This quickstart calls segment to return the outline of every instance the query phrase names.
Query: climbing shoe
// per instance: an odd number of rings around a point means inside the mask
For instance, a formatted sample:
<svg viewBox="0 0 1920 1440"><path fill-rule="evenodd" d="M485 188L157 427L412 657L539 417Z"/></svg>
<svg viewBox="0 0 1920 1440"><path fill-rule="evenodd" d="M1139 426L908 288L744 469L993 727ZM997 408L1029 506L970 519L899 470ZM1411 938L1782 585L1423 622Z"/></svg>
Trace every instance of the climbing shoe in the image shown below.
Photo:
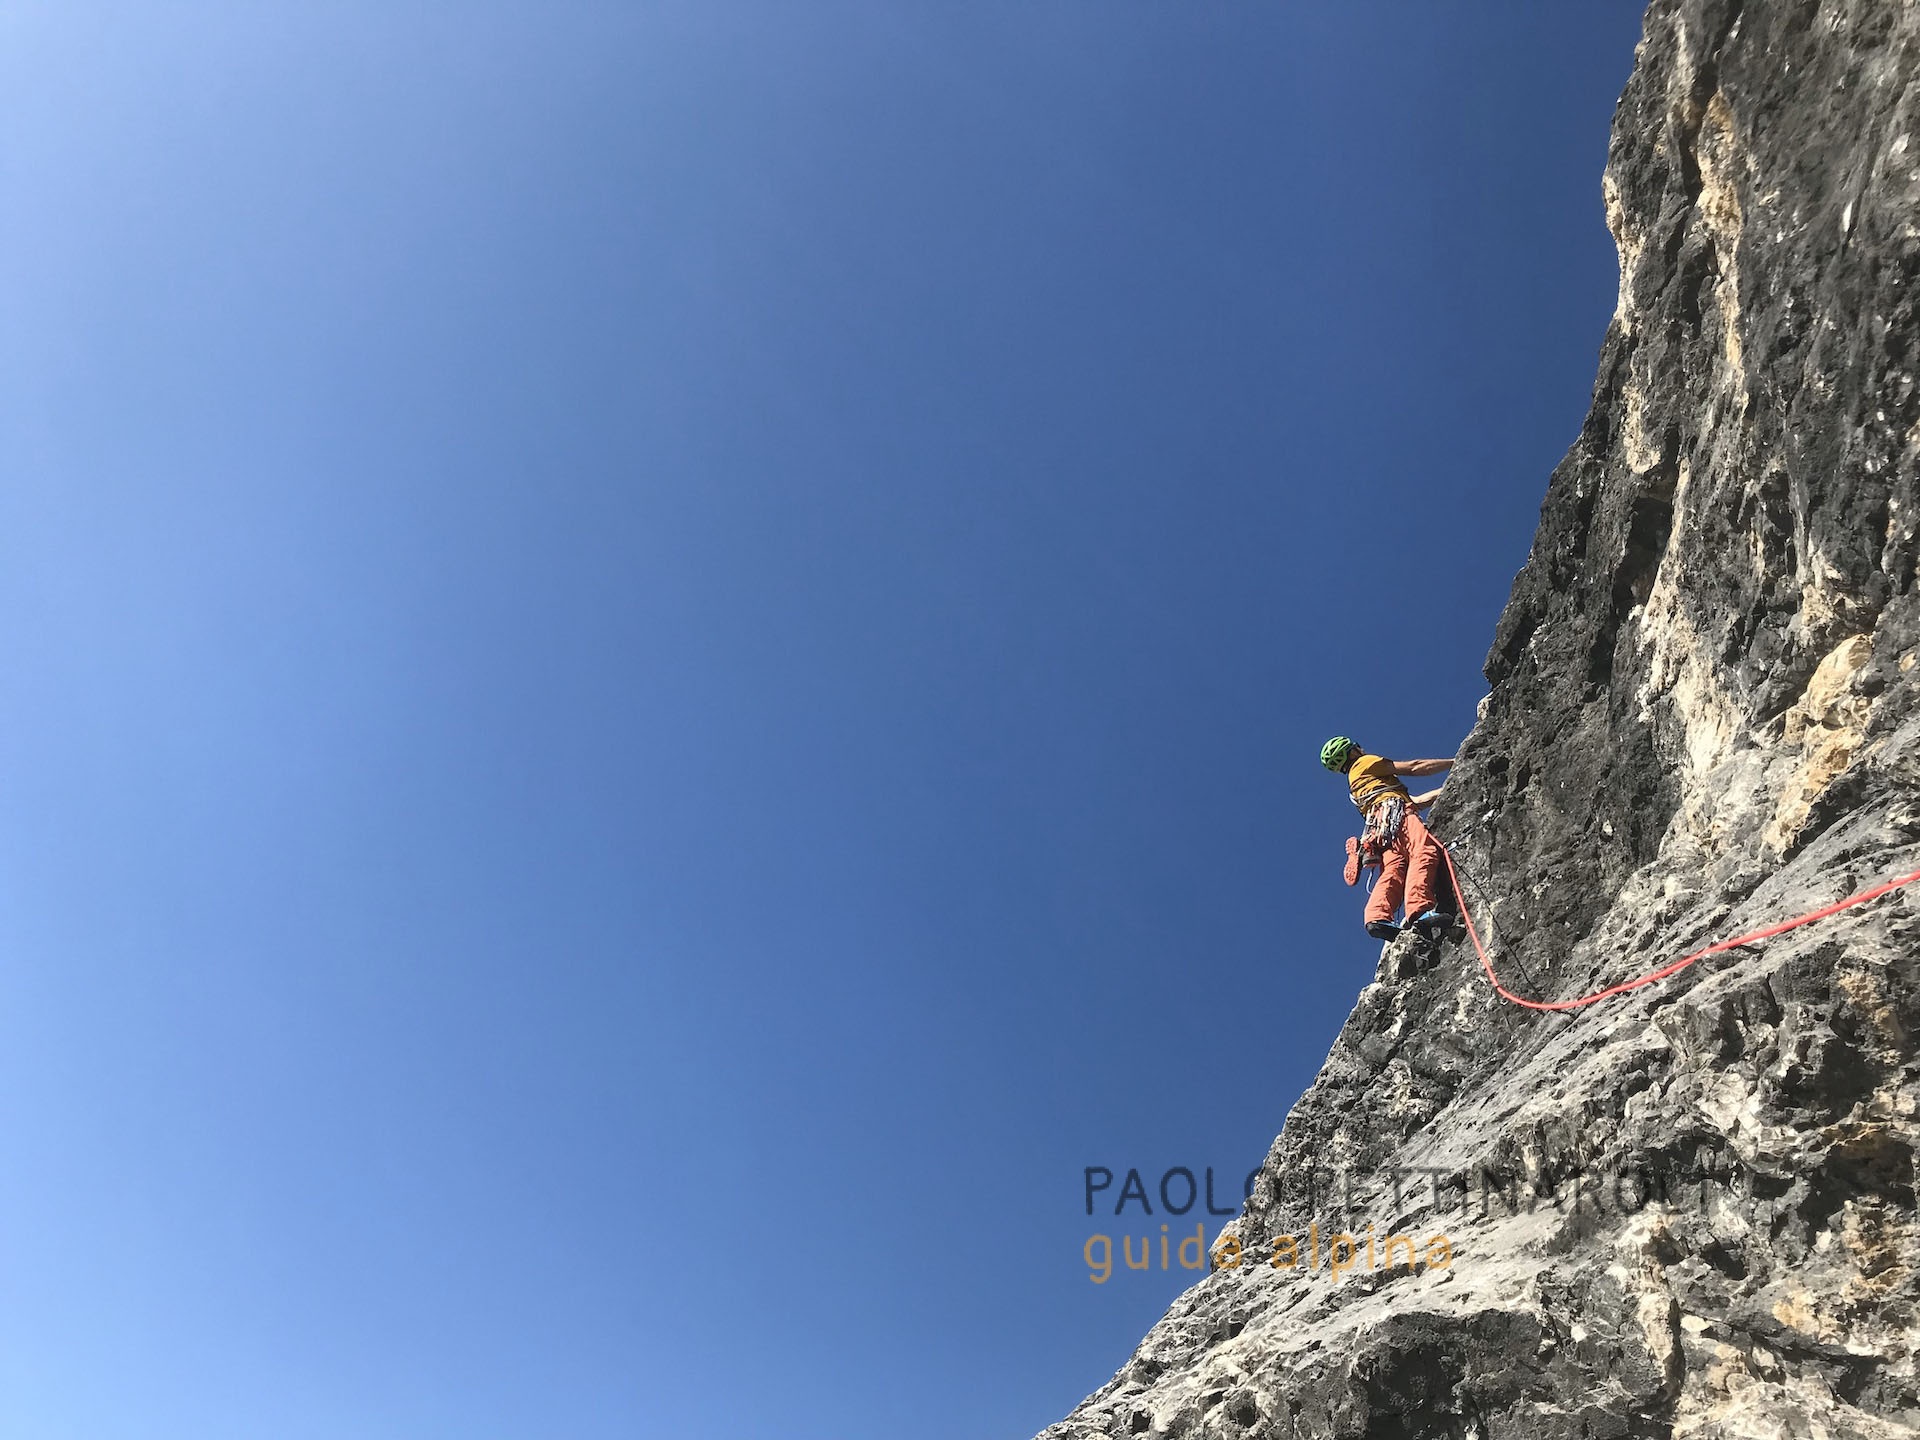
<svg viewBox="0 0 1920 1440"><path fill-rule="evenodd" d="M1365 928L1367 934L1374 939L1386 942L1394 940L1400 933L1400 927L1389 921L1372 921L1366 923Z"/></svg>
<svg viewBox="0 0 1920 1440"><path fill-rule="evenodd" d="M1359 841L1354 837L1349 836L1346 841L1346 858L1343 875L1346 885L1352 887L1358 883L1362 866L1362 861Z"/></svg>
<svg viewBox="0 0 1920 1440"><path fill-rule="evenodd" d="M1415 930L1426 943L1437 946L1451 931L1454 916L1437 909L1430 909L1410 921L1410 927Z"/></svg>

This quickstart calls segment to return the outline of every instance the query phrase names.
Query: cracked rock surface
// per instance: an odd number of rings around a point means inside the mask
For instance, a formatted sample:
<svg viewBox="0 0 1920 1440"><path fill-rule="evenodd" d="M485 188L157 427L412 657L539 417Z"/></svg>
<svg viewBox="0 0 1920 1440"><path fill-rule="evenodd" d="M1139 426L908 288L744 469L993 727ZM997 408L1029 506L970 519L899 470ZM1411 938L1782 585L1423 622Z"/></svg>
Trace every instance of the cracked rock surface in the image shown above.
<svg viewBox="0 0 1920 1440"><path fill-rule="evenodd" d="M1603 188L1622 273L1589 416L1550 484L1536 537L1485 662L1491 690L1433 819L1460 861L1465 896L1510 988L1543 999L1569 998L1647 971L1707 942L1770 924L1920 868L1920 322L1920 0L1655 0L1615 123ZM1887 1437L1920 1434L1920 1249L1914 1156L1920 1140L1920 884L1582 1011L1541 1014L1499 1000L1461 944L1426 966L1396 941L1268 1155L1252 1197L1215 1251L1233 1259L1179 1298L1122 1370L1043 1440L1101 1437L1526 1437ZM1346 1270L1330 1278L1334 1235L1350 1235Z"/></svg>

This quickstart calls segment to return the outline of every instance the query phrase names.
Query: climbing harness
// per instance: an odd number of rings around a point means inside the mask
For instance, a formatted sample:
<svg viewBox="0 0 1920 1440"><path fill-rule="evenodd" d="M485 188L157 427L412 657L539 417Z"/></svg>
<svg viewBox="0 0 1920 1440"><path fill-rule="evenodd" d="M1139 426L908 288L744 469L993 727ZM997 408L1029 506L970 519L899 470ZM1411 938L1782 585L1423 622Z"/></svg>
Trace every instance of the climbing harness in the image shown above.
<svg viewBox="0 0 1920 1440"><path fill-rule="evenodd" d="M1382 865L1384 852L1390 848L1401 830L1406 811L1405 797L1389 795L1371 805L1364 818L1362 835L1357 838L1349 837L1346 842L1347 856L1343 872L1345 883L1351 888L1365 875L1369 892Z"/></svg>
<svg viewBox="0 0 1920 1440"><path fill-rule="evenodd" d="M1447 846L1436 837L1448 870L1461 916L1490 983L1499 995L1511 1002L1530 1009L1546 1011L1569 1011L1667 978L1711 955L1738 949L1828 917L1920 881L1920 870L1885 882L1844 899L1777 924L1704 947L1650 973L1574 999L1558 1001L1537 1001L1514 994L1500 983L1486 949L1468 911L1455 863Z"/></svg>
<svg viewBox="0 0 1920 1440"><path fill-rule="evenodd" d="M1366 813L1359 848L1378 854L1391 846L1401 830L1407 807L1407 797L1396 794L1389 794L1373 802Z"/></svg>

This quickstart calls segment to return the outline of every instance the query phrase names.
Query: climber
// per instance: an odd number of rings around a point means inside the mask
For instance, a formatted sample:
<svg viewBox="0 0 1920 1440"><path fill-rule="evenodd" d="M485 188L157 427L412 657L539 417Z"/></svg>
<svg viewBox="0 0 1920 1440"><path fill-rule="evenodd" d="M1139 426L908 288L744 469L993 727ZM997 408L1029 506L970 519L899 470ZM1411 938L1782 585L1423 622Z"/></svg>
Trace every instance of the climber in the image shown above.
<svg viewBox="0 0 1920 1440"><path fill-rule="evenodd" d="M1393 921L1404 894L1407 923L1431 946L1447 934L1454 917L1438 905L1443 861L1440 847L1417 813L1438 798L1440 787L1412 796L1399 777L1426 777L1450 769L1451 760L1434 759L1397 762L1366 753L1349 737L1337 736L1321 747L1321 762L1327 769L1347 775L1352 801L1365 818L1361 837L1347 841L1346 883L1356 884L1362 864L1380 866L1380 876L1370 892L1363 918L1367 934L1382 941L1394 939L1402 928Z"/></svg>

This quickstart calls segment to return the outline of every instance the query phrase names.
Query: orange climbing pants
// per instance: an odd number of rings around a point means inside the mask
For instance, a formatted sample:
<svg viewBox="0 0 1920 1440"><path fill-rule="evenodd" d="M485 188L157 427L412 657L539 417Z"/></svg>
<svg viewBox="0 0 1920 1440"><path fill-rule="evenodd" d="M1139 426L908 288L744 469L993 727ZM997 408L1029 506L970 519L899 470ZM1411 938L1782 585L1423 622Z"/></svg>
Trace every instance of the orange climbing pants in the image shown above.
<svg viewBox="0 0 1920 1440"><path fill-rule="evenodd" d="M1381 853L1380 876L1371 891L1364 913L1363 922L1392 921L1404 898L1409 919L1435 907L1437 896L1437 882L1443 862L1441 848L1420 819L1409 807L1404 815L1398 832Z"/></svg>

